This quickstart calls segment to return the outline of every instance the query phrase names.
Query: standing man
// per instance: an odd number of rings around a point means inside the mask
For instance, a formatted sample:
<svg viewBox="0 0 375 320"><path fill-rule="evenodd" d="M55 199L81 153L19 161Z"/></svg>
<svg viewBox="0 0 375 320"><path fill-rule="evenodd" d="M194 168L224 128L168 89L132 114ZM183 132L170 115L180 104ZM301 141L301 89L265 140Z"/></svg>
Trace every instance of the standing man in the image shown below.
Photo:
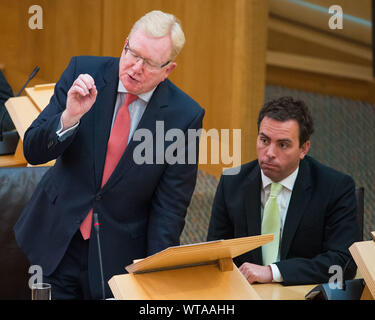
<svg viewBox="0 0 375 320"><path fill-rule="evenodd" d="M113 275L124 273L124 267L137 259L142 258L179 243L179 237L184 225L184 218L196 183L197 164L157 162L154 155L163 151L173 142L157 143L158 139L148 146L154 156L154 162L141 164L134 157L134 150L141 142L137 139L132 139L136 129L149 130L155 139L156 122L162 123L166 131L170 129L188 130L201 128L204 111L198 104L167 79L176 66L174 60L184 45L185 37L178 20L173 15L154 10L136 22L124 42L120 59L109 57L73 57L56 85L54 94L49 104L24 134L24 151L27 161L32 164L41 164L56 158L56 164L45 174L15 227L16 240L33 264L42 266L45 281L52 284L53 299L102 298L98 250L96 236L93 230L93 214L98 214L100 225L100 238L107 298L111 295L107 282ZM192 146L198 151L199 140ZM188 149L187 140L183 148Z"/></svg>
<svg viewBox="0 0 375 320"><path fill-rule="evenodd" d="M307 155L310 147L310 137L314 130L311 114L304 103L288 97L282 98L265 103L258 116L257 160L242 165L239 175L222 175L214 200L208 234L208 240L226 239L272 233L275 237L272 242L238 257L235 261L242 273L250 283L256 282L265 283L275 281L290 285L327 282L332 275L328 272L331 266L338 265L343 268L350 259L349 246L358 239L358 228L356 217L355 185L352 178L325 166ZM355 277L355 268L348 268L348 277Z"/></svg>

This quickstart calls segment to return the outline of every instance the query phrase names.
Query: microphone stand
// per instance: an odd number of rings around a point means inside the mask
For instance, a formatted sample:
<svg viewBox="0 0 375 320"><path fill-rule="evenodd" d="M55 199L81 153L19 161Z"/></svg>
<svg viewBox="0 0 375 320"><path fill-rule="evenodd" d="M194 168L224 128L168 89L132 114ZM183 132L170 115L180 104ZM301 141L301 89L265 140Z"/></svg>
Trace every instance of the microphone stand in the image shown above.
<svg viewBox="0 0 375 320"><path fill-rule="evenodd" d="M102 296L102 299L105 300L105 287L104 276L102 260L101 247L100 242L99 229L100 223L99 225L98 215L97 213L93 213L94 224L93 224L95 229L97 241L99 258L100 269L101 277Z"/></svg>
<svg viewBox="0 0 375 320"><path fill-rule="evenodd" d="M34 77L39 70L40 68L37 66L32 72L29 77L25 84L23 86L20 90L15 96L16 97L18 97L22 92L27 85Z"/></svg>

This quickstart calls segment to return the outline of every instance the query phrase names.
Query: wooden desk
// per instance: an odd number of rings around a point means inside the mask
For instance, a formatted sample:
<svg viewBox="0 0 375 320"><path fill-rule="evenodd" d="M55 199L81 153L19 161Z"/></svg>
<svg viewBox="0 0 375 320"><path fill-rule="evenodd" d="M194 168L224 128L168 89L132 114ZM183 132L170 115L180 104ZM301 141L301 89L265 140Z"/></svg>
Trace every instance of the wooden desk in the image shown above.
<svg viewBox="0 0 375 320"><path fill-rule="evenodd" d="M28 164L27 163L26 159L24 158L23 151L22 143L19 142L17 146L16 150L14 154L6 155L1 155L0 158L0 167L24 167Z"/></svg>
<svg viewBox="0 0 375 320"><path fill-rule="evenodd" d="M55 85L54 83L50 83L52 84L38 85L33 86L35 87L25 88L25 91L27 95L34 104L38 110L40 112L44 110L44 109L48 104L53 94Z"/></svg>
<svg viewBox="0 0 375 320"><path fill-rule="evenodd" d="M0 156L0 167L27 166L27 162L24 156L23 151L23 147L22 143L25 132L35 118L38 116L39 112L29 98L25 97L15 97L7 100L5 105L10 116L13 122L20 137L15 153L11 155Z"/></svg>
<svg viewBox="0 0 375 320"><path fill-rule="evenodd" d="M49 84L45 85L39 85L25 89L28 96L15 97L8 99L5 105L12 120L20 137L15 154L13 155L0 156L0 166L28 166L27 162L23 154L23 145L22 145L25 132L31 124L48 104L50 99L53 94L54 84ZM52 165L56 162L54 160L42 165Z"/></svg>
<svg viewBox="0 0 375 320"><path fill-rule="evenodd" d="M366 284L361 300L375 300L375 230L371 234L372 240L368 241L363 241L352 244L349 250L353 257L358 267L362 274Z"/></svg>
<svg viewBox="0 0 375 320"><path fill-rule="evenodd" d="M272 283L270 284L254 284L252 285L256 292L257 292L261 299L268 300L305 300L305 295L319 284L308 285L288 286L284 286L278 283ZM356 274L355 279L361 279L363 278L358 268Z"/></svg>
<svg viewBox="0 0 375 320"><path fill-rule="evenodd" d="M261 299L266 300L305 300L305 295L312 289L317 285L310 285L288 286L284 286L278 283L273 283L269 284L252 284L253 289L257 292Z"/></svg>
<svg viewBox="0 0 375 320"><path fill-rule="evenodd" d="M8 99L8 100L5 104L9 114L14 124L19 135L21 140L23 140L24 135L26 131L33 121L35 119L36 119L40 112L28 97L22 96L20 97L16 97Z"/></svg>

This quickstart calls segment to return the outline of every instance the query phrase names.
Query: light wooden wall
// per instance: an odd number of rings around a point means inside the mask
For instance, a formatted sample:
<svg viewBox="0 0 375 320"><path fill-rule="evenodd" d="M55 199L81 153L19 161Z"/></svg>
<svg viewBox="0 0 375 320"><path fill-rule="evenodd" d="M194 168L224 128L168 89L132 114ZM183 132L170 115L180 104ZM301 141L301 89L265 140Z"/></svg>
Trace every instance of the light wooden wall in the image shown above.
<svg viewBox="0 0 375 320"><path fill-rule="evenodd" d="M31 30L28 25L29 19L32 15L28 13L29 7L37 2L30 0L15 1L9 0L1 0L0 5L0 20L2 24L0 32L0 60L4 67L4 73L15 91L19 90L35 66L39 66L40 70L34 83L56 82L73 55L98 55L101 51L101 40L102 25L101 0L62 0L56 1L38 0L37 4L43 8L43 30Z"/></svg>
<svg viewBox="0 0 375 320"><path fill-rule="evenodd" d="M344 30L335 29L331 31L328 27L329 16L328 8L332 3L322 0L306 0L305 4L311 3L326 8L326 12L322 11L312 10L295 2L284 0L270 0L269 9L267 55L266 83L318 93L343 97L375 103L375 85L372 67L373 63L373 50L371 42L371 27L364 23L355 23L344 16ZM344 0L338 0L333 3L340 5L345 14L371 21L371 0L356 1Z"/></svg>
<svg viewBox="0 0 375 320"><path fill-rule="evenodd" d="M37 4L43 8L44 30L31 30L28 26L29 17L28 8L36 2L29 0L16 1L12 0L1 0L0 5L0 20L4 22L0 32L0 64L4 64L4 72L14 91L18 91L36 65L40 67L39 76L29 84L56 82L73 55L100 55L119 56L125 39L133 23L144 14L154 9L158 9L175 14L181 21L187 41L183 51L177 59L178 68L170 75L171 80L200 103L205 110L204 129L242 129L241 162L255 159L256 117L259 109L263 102L265 78L265 58L267 31L268 2L264 0L84 0L39 0ZM200 166L206 171L218 176L221 172L223 164L211 166Z"/></svg>

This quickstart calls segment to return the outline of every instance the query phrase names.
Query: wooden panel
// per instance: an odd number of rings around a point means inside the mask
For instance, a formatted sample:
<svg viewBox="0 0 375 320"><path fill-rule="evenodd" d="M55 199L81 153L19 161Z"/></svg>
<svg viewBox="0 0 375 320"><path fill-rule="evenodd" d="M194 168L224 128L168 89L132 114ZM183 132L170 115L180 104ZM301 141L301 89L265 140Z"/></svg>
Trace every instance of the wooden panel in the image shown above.
<svg viewBox="0 0 375 320"><path fill-rule="evenodd" d="M252 287L242 275L234 264L231 258L235 257L272 241L274 235L262 235L256 236L208 242L190 245L171 247L127 266L126 270L131 274L116 275L111 278L109 282L110 287L116 299L175 299L179 300L200 299L259 299L258 295ZM219 260L223 258L227 259L225 270L221 268Z"/></svg>
<svg viewBox="0 0 375 320"><path fill-rule="evenodd" d="M358 1L348 0L337 0L328 2L326 1L328 0L309 0L307 1L321 6L328 7L327 3L330 5L333 4L340 5L342 8L344 13L347 14L358 17L359 18L371 21L371 0L362 0Z"/></svg>
<svg viewBox="0 0 375 320"><path fill-rule="evenodd" d="M12 155L4 155L0 156L0 167L25 167L27 164L27 162L25 158L24 159L22 142L23 141L19 140L15 153Z"/></svg>
<svg viewBox="0 0 375 320"><path fill-rule="evenodd" d="M10 98L5 104L9 114L14 124L19 135L21 140L23 140L24 135L26 131L31 124L37 117L40 113L36 106L32 103L30 99L26 97L16 97L14 98Z"/></svg>
<svg viewBox="0 0 375 320"><path fill-rule="evenodd" d="M261 299L270 300L305 300L305 295L317 285L310 285L288 286L284 286L279 283L273 283L271 284L252 284L253 289L257 292Z"/></svg>
<svg viewBox="0 0 375 320"><path fill-rule="evenodd" d="M374 298L371 293L368 286L366 285L364 288L364 289L361 296L360 300L374 300Z"/></svg>
<svg viewBox="0 0 375 320"><path fill-rule="evenodd" d="M48 104L54 92L54 88L55 84L48 84L44 85L38 85L33 87L25 88L26 94L35 105L38 109L39 112L43 111L44 109Z"/></svg>
<svg viewBox="0 0 375 320"><path fill-rule="evenodd" d="M372 82L373 81L372 68L363 66L346 63L338 62L331 60L320 59L316 58L280 52L268 51L267 54L267 65L287 68L330 75L333 76Z"/></svg>
<svg viewBox="0 0 375 320"><path fill-rule="evenodd" d="M226 258L233 258L245 253L272 241L274 235L258 235L260 236L255 236L224 240L213 241L197 244L186 245L174 247L170 247L158 253L141 260L126 267L126 269L129 273L146 272L144 271L172 268L180 266L192 265L206 263L216 263L219 259Z"/></svg>
<svg viewBox="0 0 375 320"><path fill-rule="evenodd" d="M375 103L375 82L370 82L319 74L293 69L271 66L267 66L266 76L267 84L283 86L289 88L303 90L317 93L337 96L366 101L371 103Z"/></svg>
<svg viewBox="0 0 375 320"><path fill-rule="evenodd" d="M0 162L0 166L30 166L24 157L23 150L23 141L24 135L26 131L33 121L36 119L44 105L45 96L46 95L42 94L43 98L38 98L35 93L33 93L34 99L39 103L39 107L35 104L27 97L15 97L11 98L6 101L5 105L10 116L20 137L15 154L1 157ZM50 166L54 165L55 161L53 160L39 166ZM49 94L51 96L51 90Z"/></svg>
<svg viewBox="0 0 375 320"><path fill-rule="evenodd" d="M130 274L118 275L111 278L109 282L110 287L116 299L137 300L228 300L256 300L260 299L258 294L242 275L235 265L233 271L225 272L220 271L218 267L213 265L208 265L183 269L179 269L141 274Z"/></svg>
<svg viewBox="0 0 375 320"><path fill-rule="evenodd" d="M38 65L40 69L35 80L28 85L43 83L56 82L67 65L71 57L75 55L100 55L101 47L100 41L101 37L101 8L102 0L63 0L55 1L41 0L36 3L43 8L43 30L33 30L28 27L29 19L32 15L28 13L29 6L36 4L33 0L14 1L10 0L1 0L0 5L0 19L2 23L2 29L0 35L0 62L6 65L5 74L15 93L20 89L33 69Z"/></svg>
<svg viewBox="0 0 375 320"><path fill-rule="evenodd" d="M371 45L372 41L371 36L371 27L364 24L360 24L352 21L344 17L344 25L343 29L339 29L331 30L328 25L329 18L333 15L328 13L328 9L331 4L339 4L339 1L331 3L326 3L322 6L327 9L324 11L314 10L304 5L302 5L294 1L282 0L269 0L270 4L270 14L287 19L330 33L368 45ZM365 10L371 11L371 4L369 0L365 0L360 2L364 9ZM344 15L345 13L345 6L343 6Z"/></svg>
<svg viewBox="0 0 375 320"><path fill-rule="evenodd" d="M375 299L375 240L366 241L358 242L354 243L349 249L350 252L353 257L355 262L360 270L361 274L365 281L366 285L372 296L372 299ZM375 237L374 232L372 232L373 240Z"/></svg>
<svg viewBox="0 0 375 320"><path fill-rule="evenodd" d="M235 39L235 44L233 48L235 54L233 63L232 94L231 108L232 112L232 124L231 128L240 128L242 131L242 162L247 162L256 158L257 121L258 113L263 103L264 97L265 75L265 65L267 33L268 2L264 1L243 1L237 4L235 20L237 25L232 35Z"/></svg>
<svg viewBox="0 0 375 320"><path fill-rule="evenodd" d="M278 85L290 88L366 101L371 103L375 103L375 84L372 72L372 49L371 44L360 44L357 38L349 39L340 37L339 33L329 32L327 20L319 27L310 24L311 16L305 21L305 15L299 15L291 9L286 17L282 12L289 11L287 7L280 8L281 1L276 5L281 11L276 11L275 2L272 0L270 6L271 15L268 26L269 30L268 37L267 50L280 52L282 55L274 55L267 67L266 76L267 84ZM365 12L369 13L370 1L366 0L360 3L340 0L334 3L341 5L346 13L366 19ZM307 2L328 6L326 0L310 0ZM344 28L348 29L352 27L345 24ZM277 14L285 18L275 18ZM292 17L297 17L294 22Z"/></svg>
<svg viewBox="0 0 375 320"><path fill-rule="evenodd" d="M267 46L268 50L287 52L302 55L317 57L325 59L329 59L356 64L372 66L372 50L371 46L361 45L353 41L349 41L321 31L316 30L310 27L304 26L284 20L270 17L268 25L268 42Z"/></svg>
<svg viewBox="0 0 375 320"><path fill-rule="evenodd" d="M218 299L217 296L213 298L213 294L226 294L225 289L220 292L214 291L207 295L208 287L217 288L218 284L216 277L221 275L230 276L238 276L238 274L231 274L231 272L224 273L220 272L216 266L204 266L191 269L183 277L184 281L177 283L176 287L180 288L180 285L184 285L184 291L180 290L171 292L170 286L164 281L164 275L160 276L153 274L146 274L136 275L132 274L115 276L110 281L112 291L122 299L152 299L155 295L160 299L168 299L177 300L190 299L186 296L191 295L192 299ZM257 283L246 286L255 293L249 292L255 299L274 300L305 300L305 295L317 285L284 286L278 283L260 284ZM205 292L197 291L196 281L205 278L204 286ZM205 271L205 267L213 278L208 278L206 273L202 275ZM233 290L239 287L232 285L227 289ZM168 275L165 279L170 281L171 277ZM187 281L185 277L191 278L193 281ZM231 292L238 296L240 292ZM247 295L244 299L250 299ZM156 290L158 288L162 289L160 291ZM233 279L230 280L233 284ZM144 283L148 284L145 287Z"/></svg>

